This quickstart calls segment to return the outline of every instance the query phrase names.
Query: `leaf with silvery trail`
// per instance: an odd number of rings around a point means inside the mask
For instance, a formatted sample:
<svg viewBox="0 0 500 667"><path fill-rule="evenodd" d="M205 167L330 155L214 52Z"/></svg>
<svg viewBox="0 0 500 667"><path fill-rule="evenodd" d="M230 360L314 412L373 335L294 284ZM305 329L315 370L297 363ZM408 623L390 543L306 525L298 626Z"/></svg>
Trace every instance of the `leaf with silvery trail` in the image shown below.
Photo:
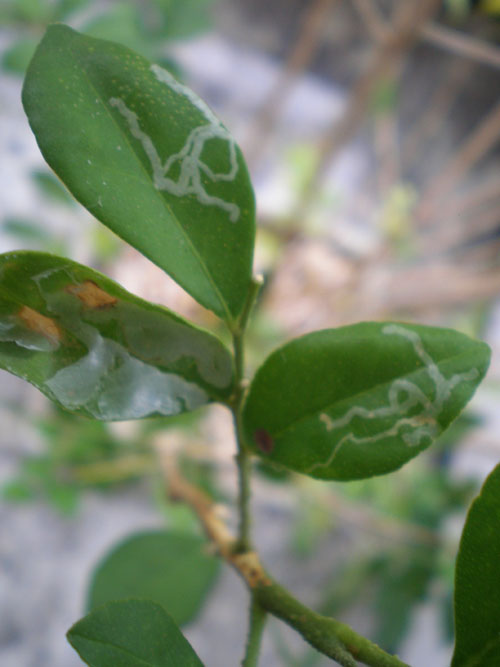
<svg viewBox="0 0 500 667"><path fill-rule="evenodd" d="M169 613L177 624L182 625L193 620L200 610L217 577L220 561L208 553L207 541L199 536L172 530L140 532L127 538L102 559L94 573L89 592L89 608L94 609L102 604L116 599L133 598L142 598L154 601L162 605Z"/></svg>
<svg viewBox="0 0 500 667"><path fill-rule="evenodd" d="M500 663L500 473L499 464L485 481L480 494L474 501L469 511L461 538L455 573L455 649L451 665L455 667L499 667Z"/></svg>
<svg viewBox="0 0 500 667"><path fill-rule="evenodd" d="M165 609L158 604L147 600L137 600L131 599L111 602L101 606L74 624L67 634L68 641L78 653L84 662L91 667L204 667L189 643Z"/></svg>
<svg viewBox="0 0 500 667"><path fill-rule="evenodd" d="M348 480L366 478L396 470L431 444L461 412L486 373L490 357L489 346L452 330L407 324L387 323L365 323L312 333L292 341L272 353L256 373L243 409L243 426L247 442L261 457L290 469L322 479Z"/></svg>
<svg viewBox="0 0 500 667"><path fill-rule="evenodd" d="M167 272L198 301L231 324L243 308L250 283L255 227L254 195L242 154L229 133L207 105L165 70L119 44L83 36L63 24L49 27L29 66L23 89L23 104L44 157L75 197L98 219Z"/></svg>
<svg viewBox="0 0 500 667"><path fill-rule="evenodd" d="M70 411L100 420L122 420L162 415L169 416L194 409L212 400L225 401L233 391L233 365L229 351L216 337L184 320L167 309L147 302L129 293L104 275L70 260L43 253L26 251L0 254L0 367L29 381L55 402Z"/></svg>

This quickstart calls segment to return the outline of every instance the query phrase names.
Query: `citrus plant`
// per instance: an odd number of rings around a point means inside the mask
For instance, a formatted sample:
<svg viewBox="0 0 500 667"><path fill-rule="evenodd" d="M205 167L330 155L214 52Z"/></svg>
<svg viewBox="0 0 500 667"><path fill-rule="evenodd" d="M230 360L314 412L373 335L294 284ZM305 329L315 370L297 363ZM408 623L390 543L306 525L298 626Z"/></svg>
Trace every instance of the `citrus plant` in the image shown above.
<svg viewBox="0 0 500 667"><path fill-rule="evenodd" d="M226 128L203 101L165 70L119 44L84 36L61 24L49 27L28 68L22 102L45 159L78 201L99 220L173 277L188 293L222 320L232 339L232 351L215 336L161 306L136 297L99 272L65 258L39 252L11 252L0 256L0 366L30 382L63 409L97 420L124 420L177 415L211 402L222 403L233 413L237 447L239 529L235 537L227 530L207 493L186 481L169 461L167 475L170 495L191 505L220 557L239 572L249 591L249 634L242 665L257 665L266 616L271 613L293 627L317 650L345 667L363 664L385 667L405 664L343 623L307 608L272 578L251 544L250 491L252 456L315 479L346 481L392 473L428 447L461 412L488 370L489 346L452 330L397 322L369 322L311 333L285 344L264 360L251 382L245 378L244 336L261 281L252 275L255 222L254 195L243 156ZM140 533L118 546L97 568L88 596L89 613L69 630L68 639L84 661L93 667L202 665L178 627L195 616L217 573L218 561L205 550L205 540L173 531ZM497 665L500 652L500 567L500 472L497 468L472 506L461 542L456 578L456 647L452 666Z"/></svg>

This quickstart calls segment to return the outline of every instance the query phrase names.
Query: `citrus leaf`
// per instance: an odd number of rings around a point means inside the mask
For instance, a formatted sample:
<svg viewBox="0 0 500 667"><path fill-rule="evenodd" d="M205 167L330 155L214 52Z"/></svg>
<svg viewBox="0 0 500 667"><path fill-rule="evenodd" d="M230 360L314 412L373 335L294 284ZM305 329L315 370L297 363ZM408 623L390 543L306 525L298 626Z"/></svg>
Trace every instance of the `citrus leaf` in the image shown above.
<svg viewBox="0 0 500 667"><path fill-rule="evenodd" d="M219 568L219 561L206 553L207 541L197 536L173 531L150 531L133 535L114 548L101 562L95 572L90 586L88 608L93 609L108 601L124 598L145 598L156 602L165 607L176 623L180 625L187 623L196 616L217 576Z"/></svg>
<svg viewBox="0 0 500 667"><path fill-rule="evenodd" d="M131 294L100 273L69 260L43 253L26 251L0 254L0 367L29 381L51 399L70 411L100 420L124 420L159 415L169 416L193 409L214 399L224 401L232 391L233 381L232 361L228 351L218 339L184 320L165 308L154 305Z"/></svg>
<svg viewBox="0 0 500 667"><path fill-rule="evenodd" d="M78 653L84 662L91 667L180 667L202 667L202 663L169 614L158 604L145 600L123 600L105 604L78 621L67 633L68 641Z"/></svg>
<svg viewBox="0 0 500 667"><path fill-rule="evenodd" d="M461 539L456 566L455 581L455 625L456 639L452 667L498 667L500 663L500 478L500 465L498 465L486 480L480 494L474 501L469 511Z"/></svg>
<svg viewBox="0 0 500 667"><path fill-rule="evenodd" d="M397 323L361 323L355 325L308 334L287 344L273 353L258 371L251 385L243 412L243 423L247 442L260 456L294 470L322 479L353 480L394 471L424 449L455 419L471 397L487 370L490 354L488 346L452 330Z"/></svg>
<svg viewBox="0 0 500 667"><path fill-rule="evenodd" d="M167 272L198 301L231 323L241 311L249 288L255 231L253 191L242 155L231 136L205 103L163 69L121 45L82 35L63 25L52 25L47 31L28 69L23 90L23 104L44 157L75 197L98 219Z"/></svg>

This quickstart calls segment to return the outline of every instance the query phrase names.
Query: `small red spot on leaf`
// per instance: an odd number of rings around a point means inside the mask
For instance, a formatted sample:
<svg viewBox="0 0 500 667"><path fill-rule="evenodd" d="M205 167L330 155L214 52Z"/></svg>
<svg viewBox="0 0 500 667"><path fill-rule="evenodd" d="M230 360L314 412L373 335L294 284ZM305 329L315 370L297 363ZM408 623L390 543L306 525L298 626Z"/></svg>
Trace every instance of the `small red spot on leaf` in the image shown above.
<svg viewBox="0 0 500 667"><path fill-rule="evenodd" d="M255 431L254 435L254 439L258 447L261 451L265 453L269 453L273 450L274 446L274 442L270 434L264 429L260 428Z"/></svg>

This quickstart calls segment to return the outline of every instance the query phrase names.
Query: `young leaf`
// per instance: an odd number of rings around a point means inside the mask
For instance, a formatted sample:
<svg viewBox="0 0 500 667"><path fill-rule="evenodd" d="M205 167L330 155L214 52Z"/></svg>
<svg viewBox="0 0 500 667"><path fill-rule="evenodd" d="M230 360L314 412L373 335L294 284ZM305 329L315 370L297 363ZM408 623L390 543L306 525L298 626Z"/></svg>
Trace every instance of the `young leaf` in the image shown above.
<svg viewBox="0 0 500 667"><path fill-rule="evenodd" d="M151 531L134 535L120 544L102 560L94 574L89 593L88 608L93 609L108 601L123 598L144 598L157 602L166 608L176 623L180 625L187 623L195 617L204 601L218 574L219 561L206 553L206 540L196 536L180 532L168 531Z"/></svg>
<svg viewBox="0 0 500 667"><path fill-rule="evenodd" d="M249 288L255 231L253 191L242 155L231 136L209 108L190 90L179 83L165 70L121 45L84 36L63 25L52 25L48 30L34 56L27 73L23 91L23 104L44 157L74 195L93 215L166 271L202 304L230 322L241 312Z"/></svg>
<svg viewBox="0 0 500 667"><path fill-rule="evenodd" d="M123 600L105 604L78 621L67 633L68 641L78 653L84 662L91 667L180 667L204 667L189 643L166 611L158 604L145 600Z"/></svg>
<svg viewBox="0 0 500 667"><path fill-rule="evenodd" d="M103 420L124 420L159 415L172 415L195 408L213 399L224 400L231 393L233 382L232 360L229 353L220 341L209 333L195 327L166 309L134 296L100 273L72 261L43 253L25 251L0 255L0 367L29 381L62 407L85 416Z"/></svg>
<svg viewBox="0 0 500 667"><path fill-rule="evenodd" d="M350 480L369 477L393 471L425 449L458 415L469 400L487 370L490 354L488 346L452 330L396 323L362 323L351 326L308 334L287 344L273 353L258 371L252 383L243 412L243 424L247 441L259 455L294 470L322 479Z"/></svg>
<svg viewBox="0 0 500 667"><path fill-rule="evenodd" d="M492 667L500 665L500 476L500 465L498 465L486 480L480 494L474 501L469 511L461 539L456 566L455 581L455 649L452 661L452 667Z"/></svg>

